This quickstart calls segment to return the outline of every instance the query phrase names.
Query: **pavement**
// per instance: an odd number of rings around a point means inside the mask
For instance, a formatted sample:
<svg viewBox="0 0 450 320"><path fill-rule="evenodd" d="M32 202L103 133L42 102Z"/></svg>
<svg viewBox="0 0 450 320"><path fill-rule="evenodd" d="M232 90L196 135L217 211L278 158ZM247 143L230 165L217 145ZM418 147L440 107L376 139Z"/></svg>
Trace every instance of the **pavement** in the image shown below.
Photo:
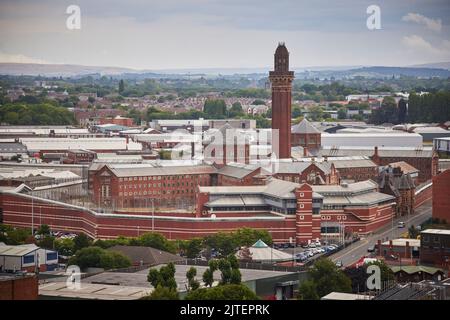
<svg viewBox="0 0 450 320"><path fill-rule="evenodd" d="M411 225L417 226L429 219L432 215L432 211L431 202L427 202L417 209L415 214L408 217L404 216L393 220L393 223L384 227L372 234L359 241L352 244L329 257L329 258L335 262L342 261L343 266L348 266L358 261L363 256L369 255L367 251L368 247L376 245L378 240L386 241L393 239L400 238L402 233L406 232ZM398 228L398 222L405 222L405 228Z"/></svg>

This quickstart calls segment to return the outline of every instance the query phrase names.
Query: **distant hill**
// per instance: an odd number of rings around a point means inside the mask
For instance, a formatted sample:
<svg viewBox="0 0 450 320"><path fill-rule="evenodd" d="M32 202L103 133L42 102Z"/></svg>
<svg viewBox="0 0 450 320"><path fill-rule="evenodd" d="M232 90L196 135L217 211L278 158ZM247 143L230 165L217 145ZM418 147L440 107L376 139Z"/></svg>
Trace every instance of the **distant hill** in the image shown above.
<svg viewBox="0 0 450 320"><path fill-rule="evenodd" d="M116 75L124 73L136 73L140 71L126 68L114 67L82 66L80 65L52 64L41 64L19 63L0 63L0 74L15 75L28 75L35 76L39 75L52 77L50 76L76 76L93 74L110 75Z"/></svg>
<svg viewBox="0 0 450 320"><path fill-rule="evenodd" d="M56 64L0 63L0 74L7 75L22 75L56 77L62 76L67 77L76 77L89 75L98 76L105 76L122 77L128 79L133 78L137 79L175 77L186 75L192 76L199 75L209 75L213 76L222 75L258 75L258 77L265 77L271 68L216 68L182 69L170 69L154 71L146 70L137 70L128 68ZM431 77L450 78L450 72L449 68L438 68L437 66L450 67L450 62L436 63L422 66L400 67L370 66L370 67L349 66L294 68L293 69L299 77L305 77L309 78L313 77L326 78L334 77L337 79L344 77L351 77L360 76L372 78L382 78L402 75L407 76L427 78ZM436 67L427 67L436 65Z"/></svg>
<svg viewBox="0 0 450 320"><path fill-rule="evenodd" d="M415 65L414 65L410 67L421 68L436 68L450 70L450 62L437 62L439 63L434 63Z"/></svg>
<svg viewBox="0 0 450 320"><path fill-rule="evenodd" d="M356 69L346 71L353 76L376 77L388 77L393 75L398 76L402 75L403 76L420 77L424 78L435 77L446 78L450 77L450 71L445 69L436 68L416 67L392 67L375 66L371 67L364 67Z"/></svg>

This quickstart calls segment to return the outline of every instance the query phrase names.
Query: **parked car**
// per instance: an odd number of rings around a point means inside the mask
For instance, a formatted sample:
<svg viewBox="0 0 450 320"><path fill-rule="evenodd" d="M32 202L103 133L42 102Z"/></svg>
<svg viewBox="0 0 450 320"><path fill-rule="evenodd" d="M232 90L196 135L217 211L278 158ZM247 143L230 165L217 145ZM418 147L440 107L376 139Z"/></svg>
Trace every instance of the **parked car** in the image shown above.
<svg viewBox="0 0 450 320"><path fill-rule="evenodd" d="M337 261L336 264L337 267L341 268L343 265L342 261Z"/></svg>
<svg viewBox="0 0 450 320"><path fill-rule="evenodd" d="M401 222L403 221L399 222L398 223L398 228L404 228L405 226L405 222Z"/></svg>
<svg viewBox="0 0 450 320"><path fill-rule="evenodd" d="M371 253L375 251L375 246L373 245L371 246L369 246L367 250L367 252Z"/></svg>
<svg viewBox="0 0 450 320"><path fill-rule="evenodd" d="M316 244L313 242L309 244L309 248L316 248Z"/></svg>

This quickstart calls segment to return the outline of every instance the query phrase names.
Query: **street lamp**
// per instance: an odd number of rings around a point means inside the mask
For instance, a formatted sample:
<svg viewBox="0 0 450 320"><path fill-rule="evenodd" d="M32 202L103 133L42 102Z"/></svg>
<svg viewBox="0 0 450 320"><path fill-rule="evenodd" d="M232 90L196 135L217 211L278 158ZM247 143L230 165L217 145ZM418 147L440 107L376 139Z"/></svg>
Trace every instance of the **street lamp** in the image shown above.
<svg viewBox="0 0 450 320"><path fill-rule="evenodd" d="M151 198L152 206L152 233L154 230L154 200L155 199Z"/></svg>

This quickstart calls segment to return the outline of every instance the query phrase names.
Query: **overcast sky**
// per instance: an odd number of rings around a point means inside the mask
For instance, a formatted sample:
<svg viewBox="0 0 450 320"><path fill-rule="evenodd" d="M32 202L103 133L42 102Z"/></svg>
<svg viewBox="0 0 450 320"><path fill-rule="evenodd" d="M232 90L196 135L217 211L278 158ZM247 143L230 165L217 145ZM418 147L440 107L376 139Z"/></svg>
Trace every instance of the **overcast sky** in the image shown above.
<svg viewBox="0 0 450 320"><path fill-rule="evenodd" d="M341 0L337 1L323 0L114 0L0 0L0 62L23 62L56 63L127 67L139 69L216 68L269 67L273 62L273 53L279 40L285 42L291 54L291 67L354 65L396 65L401 66L434 62L450 61L450 0ZM81 8L81 30L68 30L66 26L66 8L73 3ZM381 30L370 30L366 27L367 7L373 3L381 7Z"/></svg>

